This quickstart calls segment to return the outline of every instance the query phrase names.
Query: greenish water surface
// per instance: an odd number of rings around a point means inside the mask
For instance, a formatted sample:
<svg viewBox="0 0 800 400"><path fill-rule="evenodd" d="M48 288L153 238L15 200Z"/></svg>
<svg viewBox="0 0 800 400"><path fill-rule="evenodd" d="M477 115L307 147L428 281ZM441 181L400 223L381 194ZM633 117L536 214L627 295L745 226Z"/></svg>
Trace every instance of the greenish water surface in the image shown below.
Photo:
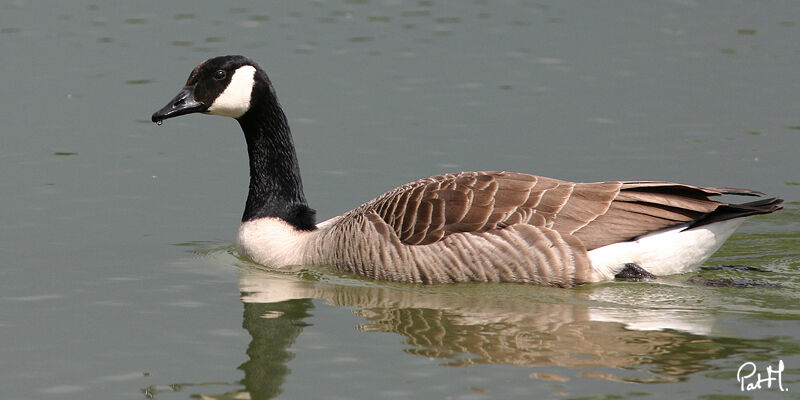
<svg viewBox="0 0 800 400"><path fill-rule="evenodd" d="M341 0L282 2L32 1L0 1L0 398L5 399L576 399L759 399L800 398L800 100L800 2L696 1L626 2L604 1L445 1ZM787 199L785 211L749 220L707 264L747 265L755 269L707 270L645 282L608 282L564 290L511 284L407 285L374 282L320 268L273 272L240 259L232 244L246 197L248 161L237 123L223 118L192 116L153 126L148 117L177 92L194 66L211 55L246 53L268 71L292 126L307 197L322 221L418 177L461 170L516 170L569 180L652 179L699 185L748 187ZM750 361L763 376L783 362L782 385L743 391L736 370Z"/></svg>

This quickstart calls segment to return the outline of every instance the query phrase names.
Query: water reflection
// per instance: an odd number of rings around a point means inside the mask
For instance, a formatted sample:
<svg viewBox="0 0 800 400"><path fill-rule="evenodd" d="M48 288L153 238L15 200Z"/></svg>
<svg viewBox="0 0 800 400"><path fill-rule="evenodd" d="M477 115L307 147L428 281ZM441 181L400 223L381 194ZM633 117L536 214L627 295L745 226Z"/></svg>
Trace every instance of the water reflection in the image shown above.
<svg viewBox="0 0 800 400"><path fill-rule="evenodd" d="M306 324L303 320L309 316L308 311L313 305L310 299L297 299L273 303L244 303L244 319L243 326L250 334L252 339L247 349L248 360L239 367L246 373L242 383L253 399L272 398L281 393L280 388L290 372L286 364L294 357L288 349L299 335Z"/></svg>
<svg viewBox="0 0 800 400"><path fill-rule="evenodd" d="M233 265L239 268L238 284L244 309L242 326L250 336L245 361L239 367L245 378L235 382L209 382L154 385L142 390L146 396L157 397L158 393L190 390L206 392L201 398L230 399L265 399L279 397L290 374L295 344L307 325L326 323L311 316L332 312L318 307L321 301L332 306L349 310L363 319L356 329L362 332L392 333L401 336L405 353L437 360L443 367L466 367L478 364L500 364L530 368L529 377L538 380L576 384L585 378L636 383L665 383L686 381L699 372L728 379L737 362L727 366L728 360L759 353L793 354L792 345L773 338L757 339L732 338L724 322L715 327L715 316L742 309L725 305L766 294L752 291L729 291L726 296L716 288L686 285L686 277L664 277L656 283L630 283L618 282L590 285L569 290L510 284L411 285L371 281L321 268L279 272L264 269L237 258L233 245L210 242L181 243L195 256L184 266L194 273L219 273ZM325 360L332 356L322 342L313 357ZM366 361L371 356L366 352L355 356ZM785 292L772 294L786 296Z"/></svg>
<svg viewBox="0 0 800 400"><path fill-rule="evenodd" d="M360 331L396 333L402 336L408 353L430 358L442 359L445 366L467 366L480 363L532 366L566 367L580 371L580 376L627 382L671 382L683 379L686 375L711 368L701 360L713 359L718 348L708 345L708 340L689 332L707 332L713 322L710 315L696 311L679 312L639 307L646 292L637 290L635 285L620 298L620 285L607 289L600 287L583 290L564 290L516 285L458 285L431 287L387 284L327 276L320 280L304 278L307 274L279 273L248 267L241 276L239 284L244 306L244 327L252 337L247 353L250 359L241 366L246 378L241 382L252 398L270 398L279 394L281 385L290 372L285 364L293 357L289 349L301 332L313 306L311 299L321 299L331 305L350 308L366 321L357 327ZM531 378L564 381L570 378L554 374L532 373ZM684 355L696 343L704 343L701 357Z"/></svg>

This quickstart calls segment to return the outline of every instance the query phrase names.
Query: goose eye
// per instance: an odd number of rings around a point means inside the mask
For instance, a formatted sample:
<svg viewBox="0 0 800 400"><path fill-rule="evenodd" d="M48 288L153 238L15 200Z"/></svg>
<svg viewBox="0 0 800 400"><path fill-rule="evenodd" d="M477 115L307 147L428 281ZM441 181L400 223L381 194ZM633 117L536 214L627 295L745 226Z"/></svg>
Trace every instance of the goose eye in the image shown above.
<svg viewBox="0 0 800 400"><path fill-rule="evenodd" d="M225 79L226 75L226 72L223 70L218 70L213 74L214 79L219 80Z"/></svg>

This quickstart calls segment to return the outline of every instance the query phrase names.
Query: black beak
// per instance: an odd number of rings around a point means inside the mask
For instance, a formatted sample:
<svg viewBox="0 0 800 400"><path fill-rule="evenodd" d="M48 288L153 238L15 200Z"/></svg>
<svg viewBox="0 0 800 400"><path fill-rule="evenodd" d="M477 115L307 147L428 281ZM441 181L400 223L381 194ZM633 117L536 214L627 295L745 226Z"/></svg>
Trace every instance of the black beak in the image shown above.
<svg viewBox="0 0 800 400"><path fill-rule="evenodd" d="M151 118L152 122L158 123L166 119L192 113L205 111L207 107L206 105L194 99L194 86L186 86L165 106L153 114Z"/></svg>

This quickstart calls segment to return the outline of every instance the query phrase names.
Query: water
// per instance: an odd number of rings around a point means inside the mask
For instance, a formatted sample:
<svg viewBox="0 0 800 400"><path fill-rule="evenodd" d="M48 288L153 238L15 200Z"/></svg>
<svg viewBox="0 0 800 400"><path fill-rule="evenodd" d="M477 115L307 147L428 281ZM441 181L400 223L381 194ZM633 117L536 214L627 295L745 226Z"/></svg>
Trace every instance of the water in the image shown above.
<svg viewBox="0 0 800 400"><path fill-rule="evenodd" d="M799 126L800 6L793 2L471 2L467 3L376 1L254 2L0 2L0 111L0 201L0 397L4 399L369 398L725 398L797 398L800 387L799 294L800 240ZM159 126L149 123L149 115L173 96L196 63L226 52L247 54L267 68L293 127L308 199L323 220L417 177L465 169L520 170L569 180L662 179L694 184L749 187L788 199L787 210L748 222L708 264L744 264L764 271L704 271L642 283L606 283L565 290L515 285L468 284L430 287L373 282L319 268L282 272L264 270L238 258L232 244L246 194L246 152L235 121L192 115ZM735 373L744 362L754 361L762 374L782 359L784 393L775 388L741 392ZM749 279L781 287L735 288L696 285L697 275L704 279Z"/></svg>

